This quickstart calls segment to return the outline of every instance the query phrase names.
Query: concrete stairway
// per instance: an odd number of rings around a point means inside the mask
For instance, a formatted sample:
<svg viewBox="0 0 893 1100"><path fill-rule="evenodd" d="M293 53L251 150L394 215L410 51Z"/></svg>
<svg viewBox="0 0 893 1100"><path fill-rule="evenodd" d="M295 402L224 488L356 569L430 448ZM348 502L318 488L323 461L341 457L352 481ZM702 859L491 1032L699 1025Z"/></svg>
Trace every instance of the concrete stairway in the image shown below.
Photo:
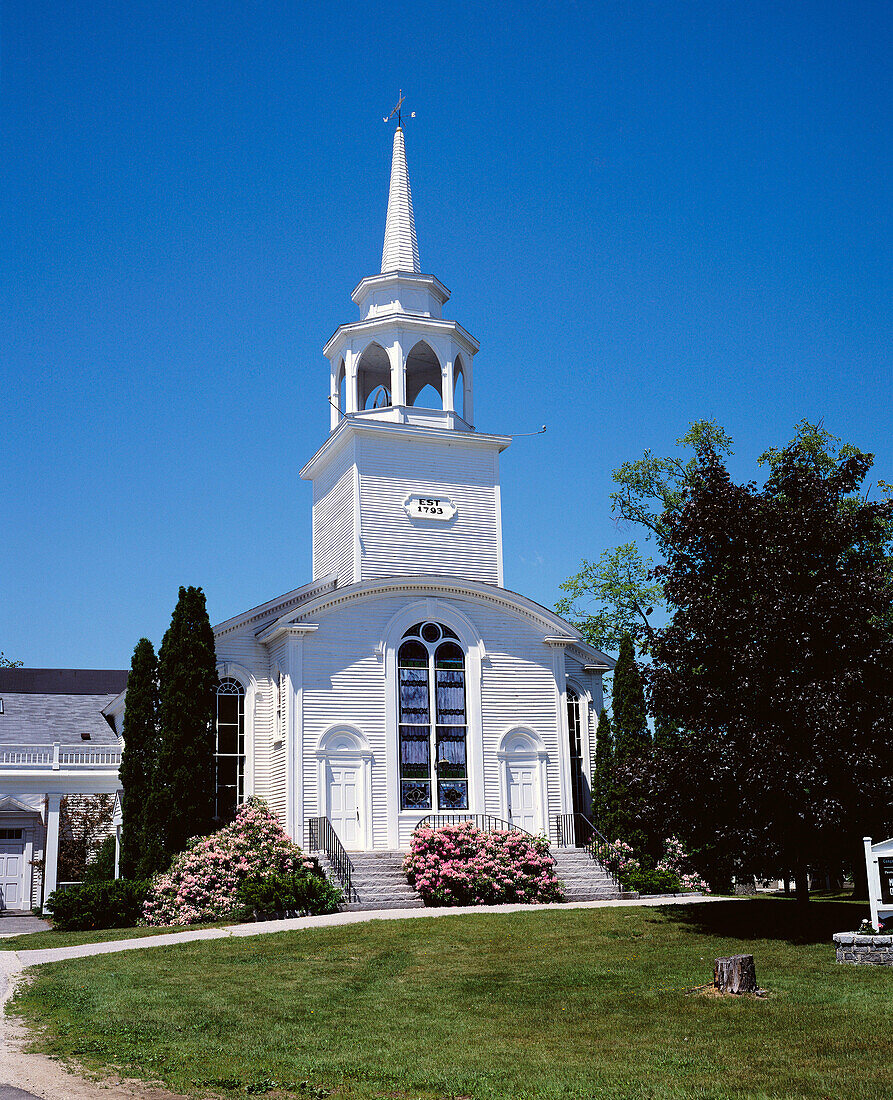
<svg viewBox="0 0 893 1100"><path fill-rule="evenodd" d="M348 853L353 867L352 884L357 896L341 905L344 911L370 911L403 908L423 908L424 902L408 883L401 869L405 852L396 850ZM637 897L634 893L621 892L611 877L598 862L592 859L585 849L552 847L551 852L556 861L556 875L564 884L567 901L585 901ZM330 880L339 885L324 853L317 851L316 855Z"/></svg>
<svg viewBox="0 0 893 1100"><path fill-rule="evenodd" d="M422 908L423 903L420 897L408 883L402 871L402 863L405 855L404 851L375 851L358 853L350 852L349 857L353 866L352 884L356 892L356 899L341 906L347 911L407 908Z"/></svg>
<svg viewBox="0 0 893 1100"><path fill-rule="evenodd" d="M628 898L635 898L637 894L621 892L616 883L600 863L593 859L585 849L552 847L551 853L556 862L556 875L564 884L567 901L583 901Z"/></svg>

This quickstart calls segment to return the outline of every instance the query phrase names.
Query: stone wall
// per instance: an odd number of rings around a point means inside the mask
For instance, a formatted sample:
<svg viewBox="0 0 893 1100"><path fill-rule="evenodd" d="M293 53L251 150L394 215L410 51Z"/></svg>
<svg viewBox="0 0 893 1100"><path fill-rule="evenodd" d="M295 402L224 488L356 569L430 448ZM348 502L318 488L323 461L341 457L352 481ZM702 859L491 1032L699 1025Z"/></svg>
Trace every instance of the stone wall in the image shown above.
<svg viewBox="0 0 893 1100"><path fill-rule="evenodd" d="M836 947L837 959L838 963L883 965L893 967L893 935L865 935L854 933L836 933L833 937Z"/></svg>

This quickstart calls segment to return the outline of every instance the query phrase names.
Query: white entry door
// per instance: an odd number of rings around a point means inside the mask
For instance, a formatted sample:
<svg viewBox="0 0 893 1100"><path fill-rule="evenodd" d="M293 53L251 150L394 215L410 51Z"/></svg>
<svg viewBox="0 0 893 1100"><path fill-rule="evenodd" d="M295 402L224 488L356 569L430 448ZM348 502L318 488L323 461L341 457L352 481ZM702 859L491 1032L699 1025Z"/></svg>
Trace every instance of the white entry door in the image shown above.
<svg viewBox="0 0 893 1100"><path fill-rule="evenodd" d="M26 908L24 898L25 844L23 839L2 839L0 843L0 909L15 910Z"/></svg>
<svg viewBox="0 0 893 1100"><path fill-rule="evenodd" d="M327 765L328 781L328 816L337 835L345 849L356 851L365 849L360 809L360 794L361 772L359 765L350 763L341 764L331 761Z"/></svg>
<svg viewBox="0 0 893 1100"><path fill-rule="evenodd" d="M507 765L507 784L510 822L518 827L536 835L541 829L539 798L539 767L536 761L516 761L508 760Z"/></svg>

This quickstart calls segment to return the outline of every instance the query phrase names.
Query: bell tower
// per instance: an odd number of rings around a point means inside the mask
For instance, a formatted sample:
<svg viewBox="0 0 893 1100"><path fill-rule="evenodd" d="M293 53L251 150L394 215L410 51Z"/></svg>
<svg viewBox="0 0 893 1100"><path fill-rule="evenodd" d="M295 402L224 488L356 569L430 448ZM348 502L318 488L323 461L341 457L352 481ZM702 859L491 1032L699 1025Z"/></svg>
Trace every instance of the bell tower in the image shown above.
<svg viewBox="0 0 893 1100"><path fill-rule="evenodd" d="M442 318L449 291L434 275L421 273L402 122L399 118L394 136L381 272L362 279L351 295L361 320L339 326L324 348L330 367L331 436L300 473L313 483L313 577L337 574L340 585L383 576L412 575L453 575L503 584L498 456L511 439L474 431L472 361L479 343L456 322Z"/></svg>

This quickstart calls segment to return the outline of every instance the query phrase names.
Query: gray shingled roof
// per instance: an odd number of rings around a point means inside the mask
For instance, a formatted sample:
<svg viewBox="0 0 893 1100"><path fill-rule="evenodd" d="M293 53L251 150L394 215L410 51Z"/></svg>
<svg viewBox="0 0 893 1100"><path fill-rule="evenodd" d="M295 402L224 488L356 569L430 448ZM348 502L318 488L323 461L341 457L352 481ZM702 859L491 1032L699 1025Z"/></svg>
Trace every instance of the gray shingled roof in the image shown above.
<svg viewBox="0 0 893 1100"><path fill-rule="evenodd" d="M116 695L125 689L128 674L128 670L86 669L57 669L16 667L0 669L0 697L7 693L59 695Z"/></svg>
<svg viewBox="0 0 893 1100"><path fill-rule="evenodd" d="M63 744L83 744L82 731L90 733L90 743L101 745L118 745L119 740L100 711L115 698L116 694L90 695L35 694L12 694L3 692L3 712L0 716L0 745L51 745L57 741Z"/></svg>

